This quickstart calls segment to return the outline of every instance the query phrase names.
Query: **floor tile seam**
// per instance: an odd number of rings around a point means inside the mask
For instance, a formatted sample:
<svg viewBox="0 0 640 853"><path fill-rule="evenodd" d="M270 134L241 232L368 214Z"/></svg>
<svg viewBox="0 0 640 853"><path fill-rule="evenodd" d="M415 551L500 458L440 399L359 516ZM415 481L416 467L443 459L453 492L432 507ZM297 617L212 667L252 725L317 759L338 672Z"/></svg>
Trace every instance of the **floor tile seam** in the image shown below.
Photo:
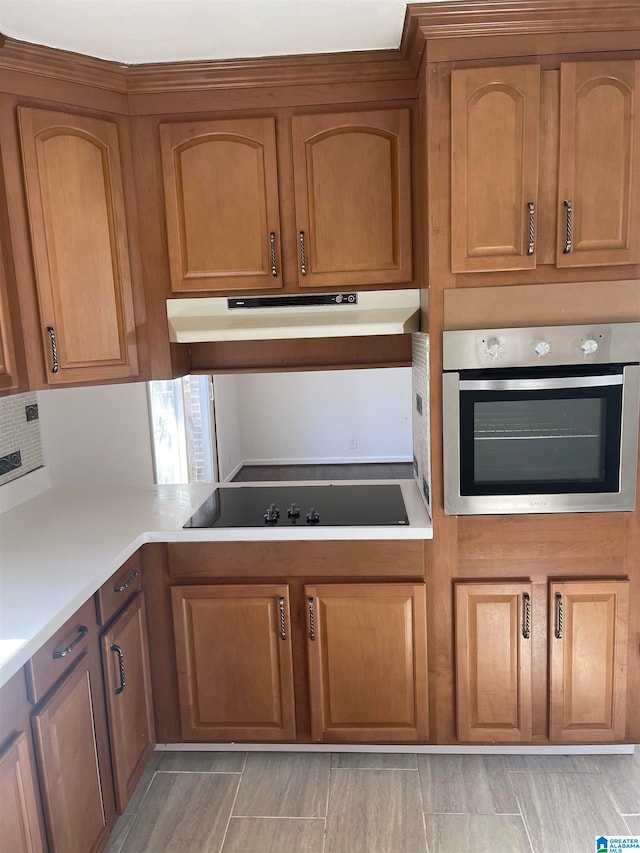
<svg viewBox="0 0 640 853"><path fill-rule="evenodd" d="M507 768L507 772L513 774L533 774L538 775L542 774L549 775L566 775L568 774L574 776L601 776L600 771L578 770L572 770L568 769L564 770L512 769Z"/></svg>
<svg viewBox="0 0 640 853"><path fill-rule="evenodd" d="M130 814L126 817L132 818L128 821L128 825L125 830L117 850L112 851L112 853L121 853L124 848L127 838L130 832L132 826L135 819L135 815ZM115 824L112 830L112 834L115 828ZM125 816L124 814L119 817Z"/></svg>
<svg viewBox="0 0 640 853"><path fill-rule="evenodd" d="M426 814L424 808L424 800L422 788L422 783L420 774L418 772L418 787L419 801L422 814L422 821L424 841L425 849L425 853L429 853L429 848L426 825ZM415 767L416 771L418 771L417 766Z"/></svg>
<svg viewBox="0 0 640 853"><path fill-rule="evenodd" d="M224 832L218 849L218 853L222 853L226 842L228 831L241 784L242 778L242 774L232 774L239 776L236 786L236 789Z"/></svg>
<svg viewBox="0 0 640 853"><path fill-rule="evenodd" d="M285 816L277 815L279 816L267 815L238 815L232 814L231 819L244 819L277 820L291 820L314 821L325 821L326 819L320 816Z"/></svg>
<svg viewBox="0 0 640 853"><path fill-rule="evenodd" d="M536 853L531 836L530 832L524 813L520 799L517 792L512 784L511 786L513 791L516 802L520 810L520 816L526 835L530 849L531 853Z"/></svg>
<svg viewBox="0 0 640 853"><path fill-rule="evenodd" d="M155 778L155 774L159 771L155 770L154 771L145 790L135 811L124 811L123 814L133 815L134 819L138 815L147 796L150 788Z"/></svg>
<svg viewBox="0 0 640 853"><path fill-rule="evenodd" d="M493 816L497 817L510 816L524 817L521 812L481 812L459 811L431 811L422 809L425 815L437 816L435 815L450 816L456 815L459 816Z"/></svg>
<svg viewBox="0 0 640 853"><path fill-rule="evenodd" d="M154 772L158 773L182 775L234 775L241 776L243 771L220 771L198 770L159 769Z"/></svg>
<svg viewBox="0 0 640 853"><path fill-rule="evenodd" d="M330 767L331 771L343 771L384 772L419 772L417 767L415 768L401 768L379 767Z"/></svg>

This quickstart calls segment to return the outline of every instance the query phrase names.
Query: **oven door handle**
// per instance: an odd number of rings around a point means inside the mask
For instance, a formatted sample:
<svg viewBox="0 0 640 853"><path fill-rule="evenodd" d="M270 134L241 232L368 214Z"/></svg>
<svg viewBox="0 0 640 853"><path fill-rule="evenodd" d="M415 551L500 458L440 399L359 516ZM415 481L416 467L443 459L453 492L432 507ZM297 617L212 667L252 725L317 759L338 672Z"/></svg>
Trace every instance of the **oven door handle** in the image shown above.
<svg viewBox="0 0 640 853"><path fill-rule="evenodd" d="M618 386L623 384L623 373L616 374L576 377L550 377L537 379L533 378L513 379L460 380L459 385L460 391L520 391L589 388L596 387Z"/></svg>

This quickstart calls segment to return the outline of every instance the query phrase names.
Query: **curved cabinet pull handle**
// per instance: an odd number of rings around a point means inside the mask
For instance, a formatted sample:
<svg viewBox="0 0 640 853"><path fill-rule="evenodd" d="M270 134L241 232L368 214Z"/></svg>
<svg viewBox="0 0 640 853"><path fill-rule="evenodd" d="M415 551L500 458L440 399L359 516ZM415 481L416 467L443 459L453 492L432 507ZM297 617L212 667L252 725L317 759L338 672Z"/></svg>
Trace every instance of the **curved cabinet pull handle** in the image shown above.
<svg viewBox="0 0 640 853"><path fill-rule="evenodd" d="M287 639L285 617L285 600L284 596L279 596L279 614L280 636L283 641Z"/></svg>
<svg viewBox="0 0 640 853"><path fill-rule="evenodd" d="M271 274L273 277L277 277L278 273L276 261L276 236L275 232L270 232L269 238L270 254L270 258Z"/></svg>
<svg viewBox="0 0 640 853"><path fill-rule="evenodd" d="M57 343L55 328L52 326L47 326L46 329L50 337L51 351L51 371L54 375L59 372L59 363Z"/></svg>
<svg viewBox="0 0 640 853"><path fill-rule="evenodd" d="M529 238L527 254L529 256L533 255L535 250L535 205L532 201L527 204L528 210L528 224Z"/></svg>
<svg viewBox="0 0 640 853"><path fill-rule="evenodd" d="M124 660L124 656L121 647L115 643L110 646L110 650L117 654L118 658L119 676L120 682L119 686L115 688L114 692L116 696L122 693L126 685Z"/></svg>
<svg viewBox="0 0 640 853"><path fill-rule="evenodd" d="M302 276L306 276L307 274L306 258L305 235L305 231L299 231L300 258L300 272Z"/></svg>
<svg viewBox="0 0 640 853"><path fill-rule="evenodd" d="M77 634L73 641L68 646L63 649L54 651L53 654L53 659L58 659L66 657L82 640L88 633L88 626L80 625L77 629Z"/></svg>
<svg viewBox="0 0 640 853"><path fill-rule="evenodd" d="M571 200L565 200L564 204L566 212L566 234L565 245L563 250L563 254L571 253L572 249L572 221L573 209Z"/></svg>
<svg viewBox="0 0 640 853"><path fill-rule="evenodd" d="M125 582L114 587L114 592L120 593L126 590L138 577L139 573L136 569L132 569L129 574Z"/></svg>
<svg viewBox="0 0 640 853"><path fill-rule="evenodd" d="M314 642L316 638L315 631L315 620L314 599L311 595L308 598L309 628L309 639Z"/></svg>
<svg viewBox="0 0 640 853"><path fill-rule="evenodd" d="M530 639L531 633L531 602L529 593L524 592L523 595L523 620L522 635L524 639Z"/></svg>
<svg viewBox="0 0 640 853"><path fill-rule="evenodd" d="M555 595L556 605L556 620L555 637L558 639L562 639L563 635L563 599L561 593L557 592Z"/></svg>

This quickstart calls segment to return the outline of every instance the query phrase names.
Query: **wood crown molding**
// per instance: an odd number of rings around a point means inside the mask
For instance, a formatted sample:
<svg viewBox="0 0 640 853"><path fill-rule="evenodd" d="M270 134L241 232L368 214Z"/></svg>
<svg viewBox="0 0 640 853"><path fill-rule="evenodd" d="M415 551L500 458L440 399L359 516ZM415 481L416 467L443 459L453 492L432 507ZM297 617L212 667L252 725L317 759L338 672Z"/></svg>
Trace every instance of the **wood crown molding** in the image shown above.
<svg viewBox="0 0 640 853"><path fill-rule="evenodd" d="M433 0L407 6L401 43L398 49L331 54L317 54L230 60L216 60L128 65L20 41L0 34L0 70L30 74L128 94L154 94L256 87L408 80L416 80L429 42L465 38L589 32L626 32L640 30L640 5L637 0L463 0Z"/></svg>

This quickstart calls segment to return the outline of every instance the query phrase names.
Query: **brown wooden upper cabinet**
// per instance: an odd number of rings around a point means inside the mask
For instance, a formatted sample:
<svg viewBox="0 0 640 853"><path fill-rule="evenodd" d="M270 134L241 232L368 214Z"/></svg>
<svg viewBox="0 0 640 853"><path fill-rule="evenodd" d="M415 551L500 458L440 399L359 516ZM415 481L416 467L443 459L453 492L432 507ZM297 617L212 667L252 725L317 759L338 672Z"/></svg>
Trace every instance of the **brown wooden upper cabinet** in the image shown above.
<svg viewBox="0 0 640 853"><path fill-rule="evenodd" d="M32 245L35 267L43 345L48 367L47 380L50 385L128 378L137 375L138 370L128 244L118 132L115 122L68 113L18 107Z"/></svg>
<svg viewBox="0 0 640 853"><path fill-rule="evenodd" d="M13 334L9 304L9 296L3 259L3 249L0 243L0 392L7 391L17 388L18 381Z"/></svg>
<svg viewBox="0 0 640 853"><path fill-rule="evenodd" d="M372 112L293 116L292 123L296 218L298 237L299 286L307 288L389 284L410 281L412 276L411 155L410 113L407 108Z"/></svg>
<svg viewBox="0 0 640 853"><path fill-rule="evenodd" d="M452 71L452 155L451 210L452 271L459 273L533 269L541 263L555 263L559 268L639 263L640 259L640 135L634 125L640 88L640 61L601 61L560 64L560 72L543 72L535 65L464 69ZM549 247L545 238L548 231L552 235Z"/></svg>
<svg viewBox="0 0 640 853"><path fill-rule="evenodd" d="M410 139L410 113L407 108L372 112L301 115L292 118L294 186L289 186L277 166L284 153L276 150L276 126L274 117L160 124L160 137L172 292L271 290L281 288L337 288L410 282L412 275ZM295 222L295 231L285 238L295 243L283 251L281 222ZM282 269L288 258L297 268ZM277 187L285 181L281 198Z"/></svg>

